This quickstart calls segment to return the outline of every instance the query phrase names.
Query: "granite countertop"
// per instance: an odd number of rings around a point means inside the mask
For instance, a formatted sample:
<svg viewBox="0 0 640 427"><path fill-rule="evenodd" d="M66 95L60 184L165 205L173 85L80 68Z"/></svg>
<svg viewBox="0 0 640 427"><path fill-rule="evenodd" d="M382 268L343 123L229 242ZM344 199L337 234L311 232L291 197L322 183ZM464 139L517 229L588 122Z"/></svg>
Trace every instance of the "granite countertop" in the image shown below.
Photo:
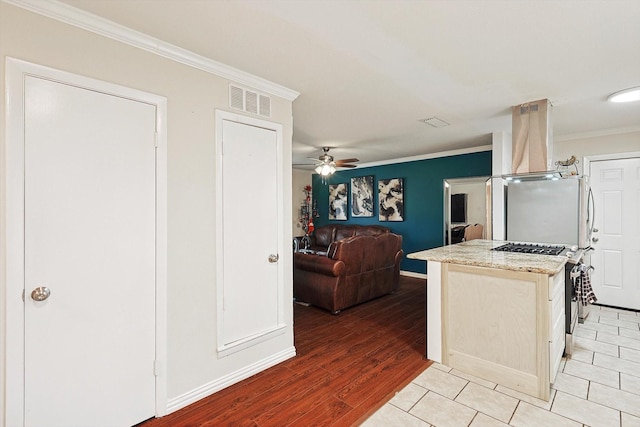
<svg viewBox="0 0 640 427"><path fill-rule="evenodd" d="M507 242L502 241L477 239L457 244L440 247L408 254L407 259L427 260L466 265L546 274L554 275L563 269L568 260L567 256L557 256L490 251L491 249Z"/></svg>

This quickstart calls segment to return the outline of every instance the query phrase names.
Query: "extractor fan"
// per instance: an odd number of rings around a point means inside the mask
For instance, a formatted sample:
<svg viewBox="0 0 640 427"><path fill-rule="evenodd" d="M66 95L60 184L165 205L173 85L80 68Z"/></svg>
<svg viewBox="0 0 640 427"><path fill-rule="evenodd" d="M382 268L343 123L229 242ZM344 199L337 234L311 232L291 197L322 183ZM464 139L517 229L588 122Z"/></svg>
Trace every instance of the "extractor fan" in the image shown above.
<svg viewBox="0 0 640 427"><path fill-rule="evenodd" d="M359 161L359 159L355 158L336 160L329 153L330 147L323 147L323 154L317 158L307 157L311 160L315 160L317 162L315 166L315 172L323 176L327 176L336 172L336 168L354 168L358 166L351 164Z"/></svg>

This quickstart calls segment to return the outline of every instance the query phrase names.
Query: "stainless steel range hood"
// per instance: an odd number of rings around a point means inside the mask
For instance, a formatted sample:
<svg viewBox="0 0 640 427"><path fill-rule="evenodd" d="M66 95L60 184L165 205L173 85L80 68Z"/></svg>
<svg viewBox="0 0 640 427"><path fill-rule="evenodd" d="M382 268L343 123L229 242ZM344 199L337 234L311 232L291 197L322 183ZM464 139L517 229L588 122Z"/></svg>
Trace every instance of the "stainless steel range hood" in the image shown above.
<svg viewBox="0 0 640 427"><path fill-rule="evenodd" d="M552 169L552 145L551 104L547 98L515 106L512 109L512 174L522 174L548 171Z"/></svg>

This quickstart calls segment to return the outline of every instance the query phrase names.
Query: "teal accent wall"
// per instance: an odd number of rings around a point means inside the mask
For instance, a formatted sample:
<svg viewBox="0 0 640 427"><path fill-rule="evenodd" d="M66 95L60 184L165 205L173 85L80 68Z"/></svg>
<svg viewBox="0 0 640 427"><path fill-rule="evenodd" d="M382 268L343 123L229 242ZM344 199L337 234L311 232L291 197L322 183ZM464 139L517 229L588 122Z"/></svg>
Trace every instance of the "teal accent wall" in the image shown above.
<svg viewBox="0 0 640 427"><path fill-rule="evenodd" d="M402 270L426 274L426 262L407 259L406 254L443 245L444 221L444 192L443 179L491 175L491 151L473 153L401 163L348 170L340 170L328 178L327 184L323 184L319 175L312 175L313 199L317 200L318 218L314 219L314 226L319 226L331 223L371 225L382 225L403 236L403 248L405 255L401 265ZM348 219L344 221L328 220L328 184L347 183L350 198L351 193L350 178L373 174L375 199L374 217L352 218L350 200L348 207ZM385 221L378 221L378 179L404 178L404 222Z"/></svg>

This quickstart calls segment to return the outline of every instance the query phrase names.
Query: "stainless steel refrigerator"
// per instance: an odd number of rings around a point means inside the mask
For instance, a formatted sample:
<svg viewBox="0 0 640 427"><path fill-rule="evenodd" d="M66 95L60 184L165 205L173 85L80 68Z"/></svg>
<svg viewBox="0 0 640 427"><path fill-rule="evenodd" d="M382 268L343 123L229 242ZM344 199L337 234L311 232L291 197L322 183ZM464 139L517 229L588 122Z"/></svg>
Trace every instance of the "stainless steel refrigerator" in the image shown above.
<svg viewBox="0 0 640 427"><path fill-rule="evenodd" d="M572 176L563 178L554 174L537 176L521 177L517 176L507 177L506 183L506 239L515 242L522 242L565 245L571 249L575 246L586 250L578 252L583 255L572 259L565 268L566 353L571 355L573 344L573 333L576 322L583 322L589 315L589 306L579 303L573 279L573 271L583 264L592 269L589 253L597 239L593 234L597 230L593 229L594 219L594 201L586 176Z"/></svg>
<svg viewBox="0 0 640 427"><path fill-rule="evenodd" d="M552 174L529 177L516 176L506 177L506 239L510 241L555 244L561 244L583 248L590 247L593 229L593 199L586 176L576 176L562 177Z"/></svg>

